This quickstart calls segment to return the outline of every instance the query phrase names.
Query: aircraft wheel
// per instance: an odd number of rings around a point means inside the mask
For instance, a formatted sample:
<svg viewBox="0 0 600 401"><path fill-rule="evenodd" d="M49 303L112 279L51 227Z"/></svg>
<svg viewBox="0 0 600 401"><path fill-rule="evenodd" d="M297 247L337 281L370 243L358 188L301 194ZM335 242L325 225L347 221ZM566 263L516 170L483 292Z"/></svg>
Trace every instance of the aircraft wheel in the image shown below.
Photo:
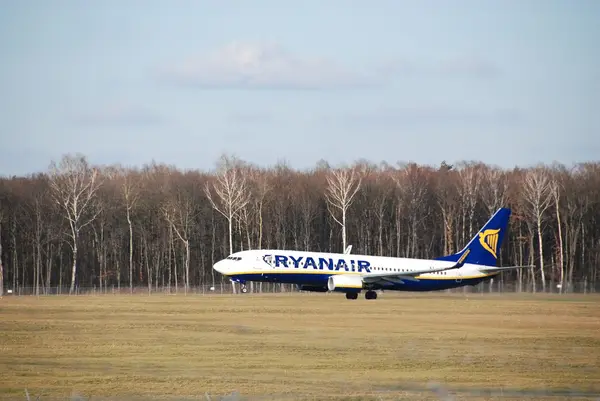
<svg viewBox="0 0 600 401"><path fill-rule="evenodd" d="M358 298L358 293L352 292L347 292L346 294L346 298L350 300L354 300Z"/></svg>
<svg viewBox="0 0 600 401"><path fill-rule="evenodd" d="M243 293L247 293L248 291L248 289L246 285L242 285L241 288L241 292Z"/></svg>
<svg viewBox="0 0 600 401"><path fill-rule="evenodd" d="M365 299L369 300L373 299L377 299L377 293L374 291L370 290L365 293Z"/></svg>

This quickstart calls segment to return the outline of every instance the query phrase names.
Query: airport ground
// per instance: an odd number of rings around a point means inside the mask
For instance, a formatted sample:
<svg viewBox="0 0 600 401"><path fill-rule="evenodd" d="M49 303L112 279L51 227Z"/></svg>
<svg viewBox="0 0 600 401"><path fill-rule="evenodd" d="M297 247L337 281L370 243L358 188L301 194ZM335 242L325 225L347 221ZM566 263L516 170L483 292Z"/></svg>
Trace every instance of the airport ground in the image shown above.
<svg viewBox="0 0 600 401"><path fill-rule="evenodd" d="M434 391L434 382L457 394L453 400L522 399L598 399L594 397L542 396L539 392L579 391L600 394L600 295L415 294L386 292L374 301L349 301L341 294L152 295L13 297L0 298L0 399L25 399L25 388L33 399L41 394L40 400L68 399L74 393L90 399L192 399L205 399L237 392L247 397L275 395L259 399L351 399L358 400L377 399L444 400ZM484 390L502 390L505 397L485 395Z"/></svg>

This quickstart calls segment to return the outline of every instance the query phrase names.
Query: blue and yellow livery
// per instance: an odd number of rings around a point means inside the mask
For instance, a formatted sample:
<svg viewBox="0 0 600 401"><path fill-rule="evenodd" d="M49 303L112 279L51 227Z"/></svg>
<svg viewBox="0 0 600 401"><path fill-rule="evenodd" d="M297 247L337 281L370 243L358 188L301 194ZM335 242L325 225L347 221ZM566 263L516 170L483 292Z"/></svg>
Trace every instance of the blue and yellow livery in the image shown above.
<svg viewBox="0 0 600 401"><path fill-rule="evenodd" d="M377 299L377 290L416 291L434 291L478 284L491 278L506 270L528 267L524 266L496 267L498 256L506 231L511 212L509 208L500 208L460 252L430 260L426 259L402 258L377 256L285 250L252 250L237 252L213 265L215 270L242 284L244 289L246 281L286 283L297 284L301 290L323 292L332 291L345 292L347 299L357 299L359 293L364 290L366 299Z"/></svg>

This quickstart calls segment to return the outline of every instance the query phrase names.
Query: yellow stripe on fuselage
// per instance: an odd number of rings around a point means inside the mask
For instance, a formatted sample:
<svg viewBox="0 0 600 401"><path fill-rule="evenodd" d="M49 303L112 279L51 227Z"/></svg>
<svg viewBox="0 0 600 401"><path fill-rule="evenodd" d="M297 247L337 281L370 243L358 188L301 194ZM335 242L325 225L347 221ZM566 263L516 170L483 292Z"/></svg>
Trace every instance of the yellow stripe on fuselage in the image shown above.
<svg viewBox="0 0 600 401"><path fill-rule="evenodd" d="M291 274L317 274L338 275L342 274L359 275L369 277L371 274L357 272L345 271L305 270L307 271L281 270L269 270L267 271L253 270L251 271L245 271L223 274L226 276L249 275ZM430 273L424 273L430 276L418 275L420 276L414 276L415 279L424 280L459 280L493 277L499 274L499 272L495 272L495 273L464 276L435 276ZM396 274L402 276L401 271Z"/></svg>

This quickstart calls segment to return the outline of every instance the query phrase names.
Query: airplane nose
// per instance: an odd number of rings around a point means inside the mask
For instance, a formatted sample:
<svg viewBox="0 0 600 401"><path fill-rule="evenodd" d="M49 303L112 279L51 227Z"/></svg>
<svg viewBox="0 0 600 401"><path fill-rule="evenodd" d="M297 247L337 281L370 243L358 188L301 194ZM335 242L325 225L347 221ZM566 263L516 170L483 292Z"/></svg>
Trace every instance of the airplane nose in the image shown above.
<svg viewBox="0 0 600 401"><path fill-rule="evenodd" d="M213 265L213 269L222 274L226 273L225 272L225 261L221 260L222 261L219 261Z"/></svg>

